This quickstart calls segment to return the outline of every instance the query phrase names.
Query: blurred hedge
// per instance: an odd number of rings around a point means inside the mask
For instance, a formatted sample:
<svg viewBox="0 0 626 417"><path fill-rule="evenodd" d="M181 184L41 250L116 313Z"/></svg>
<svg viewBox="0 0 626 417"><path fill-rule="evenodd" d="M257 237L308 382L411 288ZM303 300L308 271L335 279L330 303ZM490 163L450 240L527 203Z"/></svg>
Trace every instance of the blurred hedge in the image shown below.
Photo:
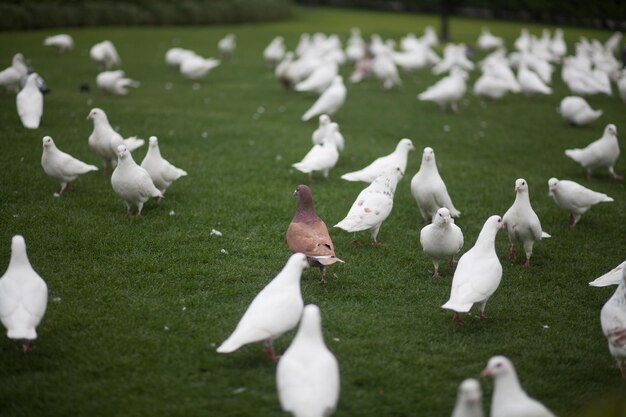
<svg viewBox="0 0 626 417"><path fill-rule="evenodd" d="M124 25L221 24L251 22L282 19L290 16L290 0L106 0L102 1L60 0L0 0L0 30L16 30L55 27L105 25Z"/></svg>
<svg viewBox="0 0 626 417"><path fill-rule="evenodd" d="M440 13L443 2L447 3L452 13L458 15L513 20L531 21L564 25L599 27L607 29L626 30L626 0L297 0L298 3L309 5L322 5L365 8L395 11L408 11L434 13Z"/></svg>

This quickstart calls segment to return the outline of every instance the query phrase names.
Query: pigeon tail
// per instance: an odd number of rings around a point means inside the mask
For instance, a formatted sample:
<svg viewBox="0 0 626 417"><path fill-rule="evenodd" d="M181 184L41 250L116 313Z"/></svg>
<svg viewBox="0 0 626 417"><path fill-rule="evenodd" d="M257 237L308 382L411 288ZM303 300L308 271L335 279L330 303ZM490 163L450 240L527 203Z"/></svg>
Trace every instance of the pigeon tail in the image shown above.
<svg viewBox="0 0 626 417"><path fill-rule="evenodd" d="M352 172L344 174L340 177L342 179L355 182L362 181L369 182L365 180L361 174L361 171L354 171L356 172Z"/></svg>
<svg viewBox="0 0 626 417"><path fill-rule="evenodd" d="M307 256L310 258L325 266L327 266L338 262L342 263L346 263L344 261L340 259L335 256L325 255L327 256Z"/></svg>
<svg viewBox="0 0 626 417"><path fill-rule="evenodd" d="M301 119L303 121L307 121L309 120L318 113L317 109L314 106L305 113L304 114Z"/></svg>
<svg viewBox="0 0 626 417"><path fill-rule="evenodd" d="M235 339L231 336L219 346L216 350L219 353L231 353L239 349L242 345L242 344L237 342L237 341L232 340Z"/></svg>
<svg viewBox="0 0 626 417"><path fill-rule="evenodd" d="M139 139L135 136L124 139L124 144L130 153L131 152L132 152L140 147L144 145L145 141L143 139Z"/></svg>
<svg viewBox="0 0 626 417"><path fill-rule="evenodd" d="M602 202L614 202L614 199L606 195L603 195L603 198L599 201Z"/></svg>
<svg viewBox="0 0 626 417"><path fill-rule="evenodd" d="M341 221L332 227L337 227L342 229L348 232L356 232L370 229L371 226L363 223L358 217L350 217L352 218L347 218Z"/></svg>
<svg viewBox="0 0 626 417"><path fill-rule="evenodd" d="M451 206L452 207L447 207L450 213L451 217L455 218L460 217L461 213L460 211L455 208Z"/></svg>
<svg viewBox="0 0 626 417"><path fill-rule="evenodd" d="M584 153L582 149L567 149L569 150L565 150L565 155L575 161L582 164L583 163Z"/></svg>
<svg viewBox="0 0 626 417"><path fill-rule="evenodd" d="M37 335L36 331L34 327L23 327L13 327L7 330L7 334L8 338L15 340L33 340L37 339Z"/></svg>
<svg viewBox="0 0 626 417"><path fill-rule="evenodd" d="M551 238L551 235L543 231L541 233L541 237L542 239L547 238Z"/></svg>
<svg viewBox="0 0 626 417"><path fill-rule="evenodd" d="M292 168L293 167L299 171L304 173L308 173L312 172L312 170L308 165L301 162L296 163L292 164Z"/></svg>
<svg viewBox="0 0 626 417"><path fill-rule="evenodd" d="M469 303L461 304L451 300L450 300L440 307L442 307L442 308L454 311L460 313L464 313L469 312L473 304L474 303Z"/></svg>

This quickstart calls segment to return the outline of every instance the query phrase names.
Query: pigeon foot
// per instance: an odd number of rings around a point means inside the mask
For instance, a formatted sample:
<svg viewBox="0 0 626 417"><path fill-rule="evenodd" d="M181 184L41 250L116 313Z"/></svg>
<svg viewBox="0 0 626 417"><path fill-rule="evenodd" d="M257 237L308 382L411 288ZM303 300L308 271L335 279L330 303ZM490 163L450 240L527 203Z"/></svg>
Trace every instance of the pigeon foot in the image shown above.
<svg viewBox="0 0 626 417"><path fill-rule="evenodd" d="M522 268L529 268L530 266L530 259L526 259L525 263L520 266Z"/></svg>
<svg viewBox="0 0 626 417"><path fill-rule="evenodd" d="M485 317L484 312L480 311L478 315L476 315L477 320L480 320L481 321L486 319L486 315Z"/></svg>
<svg viewBox="0 0 626 417"><path fill-rule="evenodd" d="M438 270L435 270L432 275L432 278L440 278L440 276L438 272Z"/></svg>
<svg viewBox="0 0 626 417"><path fill-rule="evenodd" d="M449 264L452 270L454 270L456 265L455 260L454 262L454 257L452 257L449 262Z"/></svg>
<svg viewBox="0 0 626 417"><path fill-rule="evenodd" d="M452 319L453 321L454 322L460 325L461 325L465 324L464 320L461 318L460 314L455 312L453 315Z"/></svg>
<svg viewBox="0 0 626 417"><path fill-rule="evenodd" d="M351 244L355 246L360 246L361 244L361 243L358 239L354 238L351 240Z"/></svg>
<svg viewBox="0 0 626 417"><path fill-rule="evenodd" d="M276 355L272 345L270 341L266 341L264 344L264 352L267 356L269 358L275 362L277 362L279 358L280 357Z"/></svg>
<svg viewBox="0 0 626 417"><path fill-rule="evenodd" d="M508 255L510 260L515 261L516 259L516 253L515 246L513 245L511 245Z"/></svg>

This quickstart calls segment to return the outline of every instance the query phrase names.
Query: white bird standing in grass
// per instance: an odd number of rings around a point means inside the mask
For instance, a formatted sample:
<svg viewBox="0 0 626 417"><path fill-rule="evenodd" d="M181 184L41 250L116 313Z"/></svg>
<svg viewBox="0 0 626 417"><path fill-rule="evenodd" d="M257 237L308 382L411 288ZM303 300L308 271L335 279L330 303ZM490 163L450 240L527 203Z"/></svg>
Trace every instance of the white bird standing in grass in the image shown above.
<svg viewBox="0 0 626 417"><path fill-rule="evenodd" d="M329 115L332 117L341 108L345 101L347 93L347 91L341 76L336 76L328 88L324 91L313 105L306 111L302 117L302 121L307 121L316 115L324 113Z"/></svg>
<svg viewBox="0 0 626 417"><path fill-rule="evenodd" d="M137 205L137 216L140 216L144 203L152 197L156 197L163 198L163 194L155 186L148 172L143 168L136 164L130 152L125 145L119 145L118 150L118 163L111 177L111 182L113 190L120 196L127 208L127 215L131 217L131 205Z"/></svg>
<svg viewBox="0 0 626 417"><path fill-rule="evenodd" d="M582 215L589 210L592 206L601 202L613 202L614 200L605 194L593 191L575 182L567 180L559 180L553 177L548 182L549 190L549 194L554 200L557 205L568 212L570 221L569 224L572 229L579 221Z"/></svg>
<svg viewBox="0 0 626 417"><path fill-rule="evenodd" d="M39 128L40 122L43 112L43 95L37 84L38 73L32 73L28 75L25 87L16 95L16 105L18 114L24 127L31 129L35 129Z"/></svg>
<svg viewBox="0 0 626 417"><path fill-rule="evenodd" d="M274 68L283 58L285 54L285 50L284 39L282 36L276 36L268 45L265 49L263 55L264 59L266 63L270 68Z"/></svg>
<svg viewBox="0 0 626 417"><path fill-rule="evenodd" d="M464 95L466 91L466 81L469 75L463 70L457 69L453 69L447 77L443 78L433 85L427 88L425 91L418 95L418 99L422 101L430 101L439 105L442 110L445 110L449 105L453 111L459 113L458 103Z"/></svg>
<svg viewBox="0 0 626 417"><path fill-rule="evenodd" d="M465 380L459 385L456 403L451 417L483 417L482 396L482 391L478 380L471 378Z"/></svg>
<svg viewBox="0 0 626 417"><path fill-rule="evenodd" d="M74 40L70 35L66 34L60 34L52 36L45 38L43 44L46 46L52 46L56 47L59 52L63 53L74 48Z"/></svg>
<svg viewBox="0 0 626 417"><path fill-rule="evenodd" d="M166 53L165 60L168 65L172 67L179 68L182 62L186 59L195 55L197 55L192 51L187 49L176 47L168 49Z"/></svg>
<svg viewBox="0 0 626 417"><path fill-rule="evenodd" d="M502 38L494 36L487 27L483 27L480 35L478 39L478 45L479 49L483 50L487 50L499 48L504 46L504 41Z"/></svg>
<svg viewBox="0 0 626 417"><path fill-rule="evenodd" d="M273 360L278 360L272 345L272 341L297 325L301 317L304 306L301 292L300 281L303 270L309 266L306 255L299 253L295 253L290 257L285 266L279 274L257 294L250 304L231 335L217 348L217 353L232 353L244 345L263 341L266 354Z"/></svg>
<svg viewBox="0 0 626 417"><path fill-rule="evenodd" d="M141 167L145 169L150 175L155 186L164 194L167 188L175 181L181 177L187 176L187 172L174 166L161 156L158 140L156 136L151 136L149 139L149 144L148 151L141 164Z"/></svg>
<svg viewBox="0 0 626 417"><path fill-rule="evenodd" d="M626 269L626 260L619 265L610 271L603 275L597 278L593 281L588 283L590 286L599 287L603 287L613 285L618 285L622 279L622 275Z"/></svg>
<svg viewBox="0 0 626 417"><path fill-rule="evenodd" d="M58 192L60 197L66 189L71 190L71 182L77 179L79 175L92 171L97 171L98 167L87 164L60 150L56 146L53 140L50 136L45 136L42 141L43 143L43 152L41 160L41 164L46 174L51 178L61 184L61 190Z"/></svg>
<svg viewBox="0 0 626 417"><path fill-rule="evenodd" d="M449 266L453 269L455 264L454 257L460 250L464 243L464 238L461 229L456 225L451 217L448 208L442 207L437 212L433 218L432 223L422 228L420 235L420 242L424 252L432 259L434 268L433 277L439 277L438 269L440 261L446 259L450 259Z"/></svg>
<svg viewBox="0 0 626 417"><path fill-rule="evenodd" d="M520 178L516 180L515 185L516 198L513 204L503 216L503 222L507 232L511 245L509 251L509 259L516 260L516 251L515 249L517 242L523 242L526 260L522 267L529 267L534 242L552 236L542 231L540 220L532 208L529 197L528 184L525 180Z"/></svg>
<svg viewBox="0 0 626 417"><path fill-rule="evenodd" d="M593 110L584 98L575 96L567 96L561 102L558 111L560 113L564 120L573 125L582 126L592 123L596 120L603 114L603 110Z"/></svg>
<svg viewBox="0 0 626 417"><path fill-rule="evenodd" d="M218 48L223 58L229 58L233 55L236 48L236 39L235 35L231 33L226 35L226 36L218 41Z"/></svg>
<svg viewBox="0 0 626 417"><path fill-rule="evenodd" d="M88 120L93 120L94 128L88 140L89 146L102 160L105 174L108 172L109 167L113 168L116 166L118 157L118 149L119 145L124 144L130 152L135 150L144 144L144 140L133 137L125 139L113 129L108 120L106 113L101 109L97 108L93 108L87 117Z"/></svg>
<svg viewBox="0 0 626 417"><path fill-rule="evenodd" d="M587 170L587 176L590 180L593 170L600 168L607 168L613 180L620 180L624 178L614 171L614 166L620 154L620 150L617 137L617 127L613 124L608 124L605 128L602 137L593 142L584 148L580 149L569 149L565 151L565 155L578 163Z"/></svg>
<svg viewBox="0 0 626 417"><path fill-rule="evenodd" d="M398 181L402 178L403 174L402 170L398 166L386 168L370 185L360 192L345 218L334 226L342 229L348 232L356 232L369 230L374 245L378 245L377 235L384 220L390 215L393 205L393 200ZM358 243L354 239L352 243Z"/></svg>
<svg viewBox="0 0 626 417"><path fill-rule="evenodd" d="M412 179L410 187L412 195L416 201L425 223L430 222L438 210L443 207L448 208L450 216L457 218L462 214L454 206L448 193L446 186L441 177L438 171L435 158L434 150L429 147L425 147L423 153L422 162L418 171Z"/></svg>
<svg viewBox="0 0 626 417"><path fill-rule="evenodd" d="M334 411L338 402L340 387L340 378L338 361L325 344L322 329L320 310L316 305L311 304L304 307L298 331L289 347L281 357L278 363L276 371L276 380L279 399L283 410L290 413L295 417L329 417Z"/></svg>
<svg viewBox="0 0 626 417"><path fill-rule="evenodd" d="M23 77L27 75L28 71L24 57L22 53L18 53L13 56L11 66L7 67L7 68L0 72L0 87L9 90L14 91L18 91L20 87L20 82Z"/></svg>
<svg viewBox="0 0 626 417"><path fill-rule="evenodd" d="M331 121L330 117L326 114L321 114L319 117L319 127L313 132L312 137L312 141L313 145L321 144L323 140L326 136L330 127Z"/></svg>
<svg viewBox="0 0 626 417"><path fill-rule="evenodd" d="M526 94L527 96L531 96L538 93L547 95L552 94L552 91L537 74L529 69L528 68L526 63L522 62L518 70L518 81L522 92Z"/></svg>
<svg viewBox="0 0 626 417"><path fill-rule="evenodd" d="M401 171L401 176L403 176L406 169L407 161L409 152L415 149L411 139L405 138L400 140L395 149L391 154L378 158L364 168L360 170L344 174L341 178L348 181L360 181L370 183L376 179L384 171L389 168L398 167Z"/></svg>
<svg viewBox="0 0 626 417"><path fill-rule="evenodd" d="M104 71L98 74L96 78L96 85L105 92L114 95L127 95L128 93L127 87L139 88L140 84L138 81L125 77L125 72L122 70L117 70L113 71Z"/></svg>
<svg viewBox="0 0 626 417"><path fill-rule="evenodd" d="M90 56L92 60L96 62L101 70L108 70L115 66L119 66L121 64L121 60L117 51L113 43L109 40L105 40L92 46L90 50Z"/></svg>
<svg viewBox="0 0 626 417"><path fill-rule="evenodd" d="M333 136L328 135L323 139L321 144L317 144L313 146L300 162L292 164L292 166L301 172L309 174L309 181L312 182L313 178L313 172L322 172L325 178L328 178L329 172L337 163L339 155Z"/></svg>
<svg viewBox="0 0 626 417"><path fill-rule="evenodd" d="M494 356L489 361L482 373L483 376L492 376L494 384L491 407L491 417L557 417L552 413L545 406L536 400L528 396L521 386L513 364L509 359L503 356Z"/></svg>
<svg viewBox="0 0 626 417"><path fill-rule="evenodd" d="M468 313L475 303L480 303L477 319L481 320L485 319L484 311L487 301L497 289L500 283L502 275L502 267L495 250L495 240L497 232L504 227L500 216L494 215L487 219L478 237L474 246L459 259L453 278L449 300L441 307L454 311L453 320L460 324L464 323L459 313Z"/></svg>
<svg viewBox="0 0 626 417"><path fill-rule="evenodd" d="M7 270L0 279L0 320L7 330L7 335L10 339L23 341L23 352L30 351L30 343L37 338L36 328L42 319L46 311L48 295L47 285L32 267L27 256L25 241L19 234L12 237L11 256Z"/></svg>
<svg viewBox="0 0 626 417"><path fill-rule="evenodd" d="M617 365L621 372L622 378L626 380L626 268L622 268L620 280L618 287L612 297L606 302L601 311L601 326L608 343L609 350L611 354L616 361Z"/></svg>
<svg viewBox="0 0 626 417"><path fill-rule="evenodd" d="M220 60L212 58L204 58L198 55L194 54L183 59L179 68L181 74L196 83L206 76L212 69L220 65Z"/></svg>
<svg viewBox="0 0 626 417"><path fill-rule="evenodd" d="M323 93L330 85L338 74L338 64L333 61L328 61L317 67L306 79L305 79L297 83L294 89L300 92L313 92L319 94Z"/></svg>

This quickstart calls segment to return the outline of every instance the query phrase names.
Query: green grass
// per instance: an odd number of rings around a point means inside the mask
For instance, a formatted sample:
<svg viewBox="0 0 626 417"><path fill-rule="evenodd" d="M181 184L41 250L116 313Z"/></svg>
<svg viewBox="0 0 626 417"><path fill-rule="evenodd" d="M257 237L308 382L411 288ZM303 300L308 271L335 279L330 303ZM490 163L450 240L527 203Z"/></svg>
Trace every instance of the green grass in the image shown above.
<svg viewBox="0 0 626 417"><path fill-rule="evenodd" d="M284 235L295 208L293 189L307 177L289 168L307 152L315 123L298 120L315 97L284 92L265 68L261 51L275 35L283 35L292 49L302 31L339 32L345 40L350 26L396 39L410 31L421 33L426 24L438 25L434 16L294 8L294 20L272 24L210 27L68 29L78 47L64 56L40 44L52 31L0 33L0 59L5 65L18 50L25 54L50 85L40 130L27 132L18 121L13 94L0 95L1 186L0 270L8 263L11 236L19 232L26 238L30 260L49 286L49 304L34 351L24 356L8 338L0 339L0 416L281 416L275 387L275 366L263 357L260 345L250 345L229 356L216 355L214 348L230 334L251 299L282 267L289 254ZM604 172L588 183L582 169L563 155L564 148L584 145L600 136L606 122L623 129L624 106L617 97L591 96L590 105L604 109L601 119L588 128L566 126L554 109L568 92L556 73L553 96L531 98L512 94L495 103L483 103L468 93L459 115L443 113L432 103L421 103L414 97L438 78L426 71L404 78L404 87L386 93L375 80L348 86L348 101L337 115L347 146L329 180L316 179L312 188L317 211L330 226L341 220L364 185L342 181L339 176L391 151L401 137L411 137L419 151L411 153L406 175L396 190L394 211L380 229L381 248L350 246L351 234L331 229L338 256L347 262L329 269L329 285L319 286L317 269L306 271L301 281L304 300L321 306L326 341L340 362L342 382L337 416L443 416L451 414L458 384L467 377L477 377L490 356L503 353L513 359L525 389L562 416L624 415L624 389L600 329L598 312L614 288L592 289L586 283L624 260L626 204L624 182L612 182ZM531 201L551 239L536 244L532 267L525 271L506 259L508 239L500 232L496 244L504 270L502 284L487 306L488 320L457 326L440 306L447 300L452 273L443 265L441 280L430 279L431 262L419 248L419 213L408 189L425 146L432 146L454 202L464 214L458 222L465 234L465 251L471 247L486 217L504 212L514 200L514 179L524 177L530 184ZM40 169L41 137L51 135L61 149L93 164L100 163L86 144L93 125L84 119L91 107L102 107L123 135L158 136L163 155L190 174L171 186L163 203L148 202L140 219L127 219L124 207L101 172L81 176L72 192L58 200L51 195L59 189ZM175 44L215 56L217 40L232 30L239 44L234 58L214 70L197 90L164 63L164 52ZM116 44L127 74L143 83L127 97L110 97L97 90L80 94L80 82L95 83L96 68L87 55L90 45L107 38ZM572 179L615 198L615 202L594 207L573 231L567 228L567 217L547 195L547 179L553 177ZM452 19L453 40L473 43L484 23L511 44L521 26L513 23ZM569 48L580 35L606 40L610 34L566 27ZM491 398L491 381L482 381L486 408ZM293 333L276 340L278 351L285 351ZM223 232L223 237L210 236L212 227ZM623 156L615 169L626 172ZM145 146L133 155L141 162ZM260 106L266 112L253 117ZM537 34L541 27L528 25Z"/></svg>

